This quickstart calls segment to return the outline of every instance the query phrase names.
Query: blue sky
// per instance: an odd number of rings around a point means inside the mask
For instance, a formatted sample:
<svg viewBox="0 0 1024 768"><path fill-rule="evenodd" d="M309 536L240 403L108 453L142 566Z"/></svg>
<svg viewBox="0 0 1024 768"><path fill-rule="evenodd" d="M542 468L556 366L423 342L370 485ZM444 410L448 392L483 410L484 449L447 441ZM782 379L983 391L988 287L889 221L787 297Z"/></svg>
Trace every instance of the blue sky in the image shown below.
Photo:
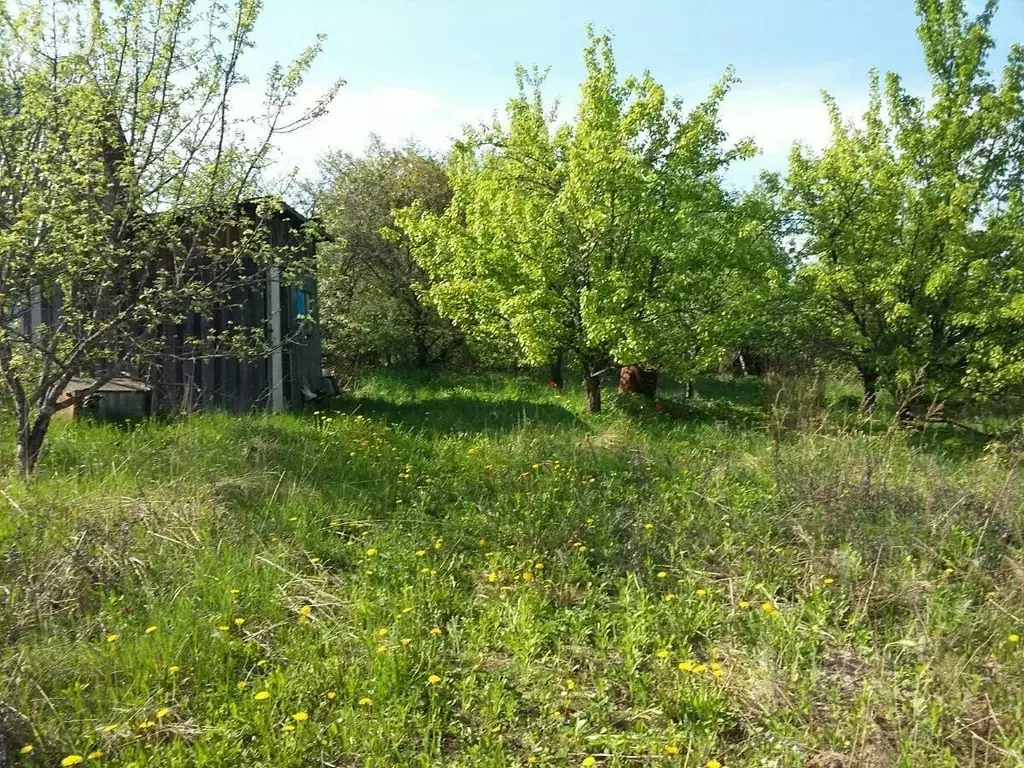
<svg viewBox="0 0 1024 768"><path fill-rule="evenodd" d="M464 123L486 119L512 95L515 63L550 66L549 90L571 114L582 73L581 55L587 22L612 33L620 73L638 73L648 68L669 91L693 103L732 64L742 80L725 105L724 121L736 138L752 134L763 147L764 156L731 174L736 185L744 185L762 167L781 169L792 140L818 145L828 139L820 89L831 91L852 115L864 109L867 71L872 67L901 72L910 88L922 92L928 88L917 42L913 0L529 0L502 3L461 0L267 0L248 66L255 74L296 53L319 32L327 34L325 50L310 78L309 97L337 76L348 81L327 119L282 143L283 161L309 173L318 155L331 148L359 152L372 130L394 143L413 136L429 148L443 150ZM994 31L1002 55L1011 41L1024 41L1024 0L1003 0Z"/></svg>

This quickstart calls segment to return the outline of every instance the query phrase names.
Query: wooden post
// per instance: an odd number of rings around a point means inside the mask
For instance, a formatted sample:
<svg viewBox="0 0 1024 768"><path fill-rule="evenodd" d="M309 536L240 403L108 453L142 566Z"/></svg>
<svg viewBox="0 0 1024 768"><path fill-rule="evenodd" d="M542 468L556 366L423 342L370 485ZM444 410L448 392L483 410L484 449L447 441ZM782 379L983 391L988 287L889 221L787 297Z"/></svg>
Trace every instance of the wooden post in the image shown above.
<svg viewBox="0 0 1024 768"><path fill-rule="evenodd" d="M40 329L43 322L42 303L42 296L40 287L35 287L31 289L30 320L30 329L33 340L37 342L41 340Z"/></svg>
<svg viewBox="0 0 1024 768"><path fill-rule="evenodd" d="M284 408L284 379L282 342L281 285L279 268L275 265L269 268L268 275L268 301L270 328L270 339L272 347L270 361L270 403L272 412L282 412Z"/></svg>

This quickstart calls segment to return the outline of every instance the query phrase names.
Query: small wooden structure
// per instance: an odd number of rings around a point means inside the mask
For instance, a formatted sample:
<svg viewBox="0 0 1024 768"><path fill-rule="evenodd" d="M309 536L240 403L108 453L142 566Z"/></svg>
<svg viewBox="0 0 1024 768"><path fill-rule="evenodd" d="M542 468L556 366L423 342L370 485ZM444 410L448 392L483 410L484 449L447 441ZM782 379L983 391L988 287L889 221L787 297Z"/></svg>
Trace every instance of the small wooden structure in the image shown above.
<svg viewBox="0 0 1024 768"><path fill-rule="evenodd" d="M117 377L101 386L98 391L85 402L77 405L73 405L58 412L58 416L71 420L86 413L103 420L116 421L135 421L149 417L152 413L152 388L143 382L125 377ZM85 379L76 379L71 381L62 394L61 400L71 399L77 394L89 388L95 382Z"/></svg>
<svg viewBox="0 0 1024 768"><path fill-rule="evenodd" d="M243 413L255 410L279 411L298 406L322 393L323 387L321 334L317 321L317 283L311 275L300 286L284 284L276 267L266 269L261 288L243 292L213 311L211 318L189 314L177 325L167 325L163 330L166 355L138 375L152 387L155 406L159 411L186 411L218 409ZM231 327L265 327L272 352L266 358L242 359L229 355L190 358L188 348ZM307 219L288 205L283 205L281 215L266 223L271 246L292 249L298 246L297 230L307 224ZM311 242L301 247L315 248Z"/></svg>
<svg viewBox="0 0 1024 768"><path fill-rule="evenodd" d="M115 403L139 400L141 388L148 388L147 412L173 412L220 409L242 413L258 410L282 411L328 393L322 371L321 335L317 322L317 282L310 275L299 285L284 283L277 268L252 265L254 280L204 317L189 312L177 323L166 323L159 329L146 329L146 333L158 333L165 353L139 370L132 370L100 391L104 409L115 407ZM227 354L198 354L203 341L216 338L231 327L263 328L271 351L264 357L244 359ZM271 247L313 249L316 243L298 236L298 230L307 224L307 218L283 203L280 214L265 223ZM60 315L60 299L43 299L37 291L24 318L24 333L30 334L36 326L55 323ZM244 204L242 209L255 214L256 204ZM72 384L82 390L89 384L85 379ZM141 407L137 401L131 408Z"/></svg>

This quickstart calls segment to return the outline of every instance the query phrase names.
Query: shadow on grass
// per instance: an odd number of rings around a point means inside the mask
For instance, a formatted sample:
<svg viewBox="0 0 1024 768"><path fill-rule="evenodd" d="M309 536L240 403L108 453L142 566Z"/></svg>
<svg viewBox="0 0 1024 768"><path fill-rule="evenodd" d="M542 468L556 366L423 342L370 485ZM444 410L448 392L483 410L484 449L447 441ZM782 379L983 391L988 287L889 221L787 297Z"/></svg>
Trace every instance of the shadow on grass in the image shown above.
<svg viewBox="0 0 1024 768"><path fill-rule="evenodd" d="M758 428L763 424L765 413L761 399L762 380L753 378L739 379L719 379L707 377L695 380L689 397L685 383L668 380L662 382L656 400L652 402L638 396L617 396L616 403L618 408L636 417L652 417L669 423L682 421L697 424L720 424L735 428Z"/></svg>
<svg viewBox="0 0 1024 768"><path fill-rule="evenodd" d="M504 432L530 425L541 425L551 427L575 427L582 423L578 417L558 405L511 399L488 400L458 395L436 398L430 398L404 403L395 403L380 398L351 396L339 397L332 405L332 410L349 414L381 419L392 425L399 425L434 434L493 431Z"/></svg>

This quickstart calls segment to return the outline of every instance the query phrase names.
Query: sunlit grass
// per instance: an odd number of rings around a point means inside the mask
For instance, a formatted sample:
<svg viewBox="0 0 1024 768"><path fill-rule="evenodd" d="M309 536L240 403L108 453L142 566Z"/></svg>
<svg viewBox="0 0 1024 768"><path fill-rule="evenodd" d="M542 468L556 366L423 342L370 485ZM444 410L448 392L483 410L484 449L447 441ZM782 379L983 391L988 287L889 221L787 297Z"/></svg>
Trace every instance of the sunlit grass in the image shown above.
<svg viewBox="0 0 1024 768"><path fill-rule="evenodd" d="M555 392L527 378L376 377L321 412L241 419L214 414L132 430L79 423L57 428L38 482L29 490L10 480L0 497L0 698L22 715L0 715L16 765L53 765L77 755L83 763L124 766L660 765L883 766L1019 765L1024 746L1024 595L1022 486L1011 446L968 446L947 435L910 436L837 412L824 424L791 428L764 408L755 382L704 382L693 401L670 389L661 407L628 405L596 418L581 414L577 391Z"/></svg>

